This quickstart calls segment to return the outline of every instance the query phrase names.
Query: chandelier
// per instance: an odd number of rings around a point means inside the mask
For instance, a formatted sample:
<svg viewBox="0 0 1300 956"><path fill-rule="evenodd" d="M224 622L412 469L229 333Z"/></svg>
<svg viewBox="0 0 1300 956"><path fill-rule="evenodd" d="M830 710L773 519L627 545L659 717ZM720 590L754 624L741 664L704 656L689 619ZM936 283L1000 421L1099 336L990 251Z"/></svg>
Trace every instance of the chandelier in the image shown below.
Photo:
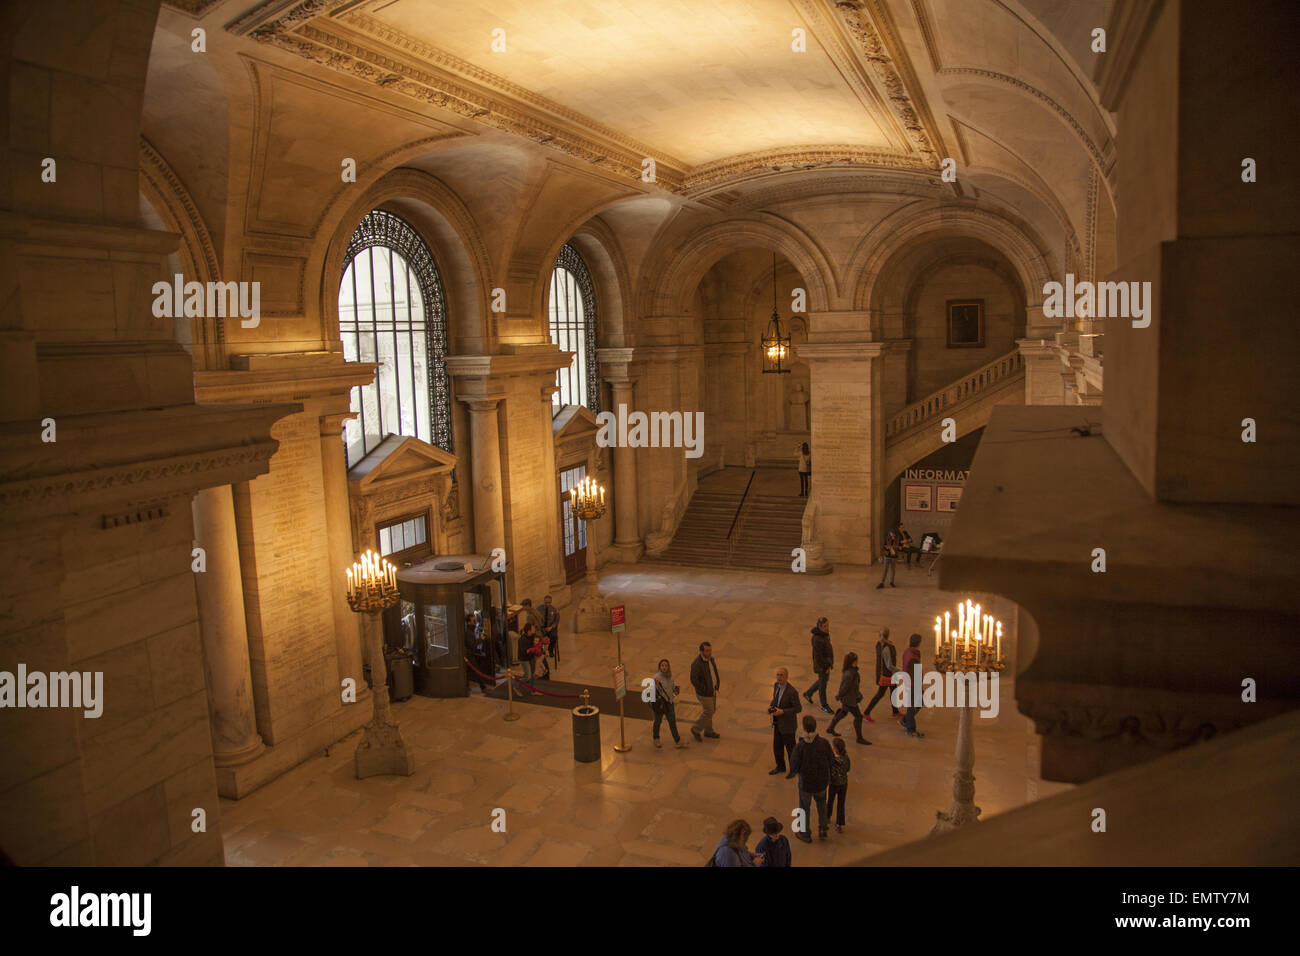
<svg viewBox="0 0 1300 956"><path fill-rule="evenodd" d="M789 357L791 339L789 335L783 335L777 303L776 268L776 255L774 251L773 256L773 312L767 328L760 340L763 360L762 373L767 374L788 374L791 370L783 365Z"/></svg>
<svg viewBox="0 0 1300 956"><path fill-rule="evenodd" d="M571 506L575 514L583 520L591 520L599 518L604 515L606 510L605 499L605 489L587 475L570 490L571 498Z"/></svg>
<svg viewBox="0 0 1300 956"><path fill-rule="evenodd" d="M399 595L396 576L397 570L394 565L368 549L346 572L347 582L347 598L350 608L356 613L376 613L387 609L397 602Z"/></svg>

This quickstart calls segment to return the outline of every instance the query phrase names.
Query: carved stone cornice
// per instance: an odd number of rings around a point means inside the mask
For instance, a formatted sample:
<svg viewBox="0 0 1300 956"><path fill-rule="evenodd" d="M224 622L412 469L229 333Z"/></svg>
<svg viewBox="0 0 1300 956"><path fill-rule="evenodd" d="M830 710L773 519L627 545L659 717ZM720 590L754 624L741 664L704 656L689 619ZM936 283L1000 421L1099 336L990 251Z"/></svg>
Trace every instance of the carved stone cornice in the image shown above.
<svg viewBox="0 0 1300 956"><path fill-rule="evenodd" d="M304 401L311 399L343 400L345 407L352 388L369 384L373 381L378 364L372 363L346 362L340 353L326 352L297 353L232 356L232 369L194 372L195 399L204 402Z"/></svg>
<svg viewBox="0 0 1300 956"><path fill-rule="evenodd" d="M922 166L938 169L942 142L935 124L919 97L914 103L910 89L920 89L917 81L888 22L888 15L880 4L871 0L837 0L836 8L843 26L858 48L858 55L867 62L877 81L884 90L893 116L904 132L908 146L917 154ZM816 0L799 0L799 5L809 17Z"/></svg>
<svg viewBox="0 0 1300 956"><path fill-rule="evenodd" d="M891 168L907 170L929 170L931 166L915 155L854 145L811 145L775 148L727 157L692 168L681 184L681 191L688 196L697 196L723 184L733 187L753 178L752 173L768 174L828 167L845 168Z"/></svg>
<svg viewBox="0 0 1300 956"><path fill-rule="evenodd" d="M57 417L57 441L46 445L39 440L39 429L29 422L8 423L0 432L9 451L0 467L0 506L7 514L23 520L65 513L113 509L125 503L189 495L207 487L248 480L269 470L269 459L279 446L270 436L272 423L302 409L299 404L262 404L253 406L185 405L154 409Z"/></svg>
<svg viewBox="0 0 1300 956"><path fill-rule="evenodd" d="M539 343L531 346L514 346L514 351L483 355L465 355L449 356L446 360L448 376L457 379L499 380L518 376L541 375L553 376L556 370L568 366L571 353L561 352L551 343Z"/></svg>
<svg viewBox="0 0 1300 956"><path fill-rule="evenodd" d="M512 133L639 181L645 156L655 159L657 185L672 190L679 189L686 164L646 145L437 48L406 35L357 10L335 19L325 17L341 0L310 0L292 5L273 0L227 27L230 31L277 47L290 53L473 120Z"/></svg>

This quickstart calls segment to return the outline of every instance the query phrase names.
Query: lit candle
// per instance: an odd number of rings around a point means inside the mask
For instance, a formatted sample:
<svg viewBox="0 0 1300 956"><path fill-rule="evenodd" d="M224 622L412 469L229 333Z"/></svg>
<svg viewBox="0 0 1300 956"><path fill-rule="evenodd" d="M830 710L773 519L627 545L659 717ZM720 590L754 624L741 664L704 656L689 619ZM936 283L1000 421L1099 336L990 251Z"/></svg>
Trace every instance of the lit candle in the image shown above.
<svg viewBox="0 0 1300 956"><path fill-rule="evenodd" d="M935 627L934 625L936 644L936 657L938 656L941 647L940 630L941 623L940 618L936 615Z"/></svg>
<svg viewBox="0 0 1300 956"><path fill-rule="evenodd" d="M1000 662L1001 659L1001 654L1000 645L1002 633L1002 626L1000 621L998 621L996 630L997 646L997 657Z"/></svg>
<svg viewBox="0 0 1300 956"><path fill-rule="evenodd" d="M352 596L354 592L353 577L351 569L346 569L347 583L347 595Z"/></svg>
<svg viewBox="0 0 1300 956"><path fill-rule="evenodd" d="M958 626L957 630L958 634L965 634L965 605L959 602L958 609Z"/></svg>
<svg viewBox="0 0 1300 956"><path fill-rule="evenodd" d="M951 644L951 661L955 664L957 660L958 632L955 629L951 634L952 643Z"/></svg>
<svg viewBox="0 0 1300 956"><path fill-rule="evenodd" d="M945 610L944 617L944 628L943 632L946 638L950 633L950 629L949 612Z"/></svg>

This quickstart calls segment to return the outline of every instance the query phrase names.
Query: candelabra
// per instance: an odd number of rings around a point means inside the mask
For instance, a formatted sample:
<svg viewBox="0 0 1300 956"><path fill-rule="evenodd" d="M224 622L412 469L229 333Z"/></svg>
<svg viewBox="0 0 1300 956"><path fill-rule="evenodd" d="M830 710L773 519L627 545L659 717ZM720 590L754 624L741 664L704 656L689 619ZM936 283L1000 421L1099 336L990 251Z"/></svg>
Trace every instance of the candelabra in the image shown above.
<svg viewBox="0 0 1300 956"><path fill-rule="evenodd" d="M368 549L347 571L347 600L352 611L365 616L363 626L371 671L374 713L371 721L366 725L355 755L356 774L358 779L381 774L412 775L414 768L413 758L405 746L398 727L392 720L387 686L387 670L383 654L381 614L399 601L396 567Z"/></svg>
<svg viewBox="0 0 1300 956"><path fill-rule="evenodd" d="M605 489L588 476L583 478L577 485L570 489L571 499L571 507L578 517L585 521L592 520L602 517L606 512L605 497Z"/></svg>
<svg viewBox="0 0 1300 956"><path fill-rule="evenodd" d="M1002 622L983 612L982 606L967 600L957 606L957 629L951 629L951 612L935 618L935 669L942 673L975 674L996 674L1006 667L1001 651ZM952 806L947 812L936 811L937 822L930 833L941 833L977 821L981 810L975 803L973 725L975 707L971 700L975 690L968 684L959 714Z"/></svg>

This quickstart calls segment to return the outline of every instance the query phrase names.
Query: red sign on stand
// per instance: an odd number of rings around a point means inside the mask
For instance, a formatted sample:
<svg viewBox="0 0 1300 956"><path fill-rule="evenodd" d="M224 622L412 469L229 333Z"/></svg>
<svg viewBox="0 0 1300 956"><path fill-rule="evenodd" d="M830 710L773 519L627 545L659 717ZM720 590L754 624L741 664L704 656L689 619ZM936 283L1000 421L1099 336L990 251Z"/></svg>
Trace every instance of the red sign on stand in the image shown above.
<svg viewBox="0 0 1300 956"><path fill-rule="evenodd" d="M611 608L611 630L616 631L622 631L625 627L625 605L618 605Z"/></svg>

